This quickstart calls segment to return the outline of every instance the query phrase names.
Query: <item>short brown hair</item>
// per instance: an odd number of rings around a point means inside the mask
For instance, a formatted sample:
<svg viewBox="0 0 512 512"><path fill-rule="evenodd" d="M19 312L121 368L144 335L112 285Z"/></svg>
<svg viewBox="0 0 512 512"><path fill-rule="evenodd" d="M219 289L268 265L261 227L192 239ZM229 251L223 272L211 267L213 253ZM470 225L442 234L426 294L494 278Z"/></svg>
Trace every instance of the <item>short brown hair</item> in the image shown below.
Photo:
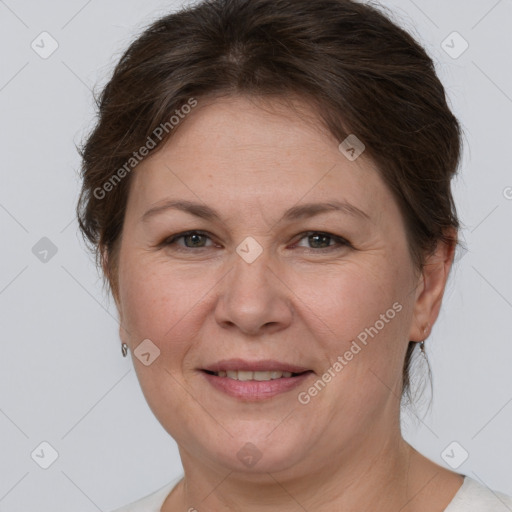
<svg viewBox="0 0 512 512"><path fill-rule="evenodd" d="M160 19L147 28L124 53L98 99L98 122L81 149L83 185L77 207L78 222L85 240L96 254L97 266L108 255L103 276L115 297L117 292L117 256L131 179L129 174L114 185L105 197L98 198L96 193L145 143L157 126L167 122L173 113L193 97L199 99L208 95L252 95L284 98L298 94L317 107L318 117L340 142L353 132L365 143L367 155L376 163L379 172L395 197L405 221L410 255L418 272L424 268L425 259L441 242L456 246L459 224L450 184L457 170L462 147L460 126L447 104L444 88L436 74L433 62L422 47L378 8L349 0L206 0ZM410 341L405 357L403 375L403 393L410 393L409 371L415 343ZM170 129L154 151L173 135Z"/></svg>

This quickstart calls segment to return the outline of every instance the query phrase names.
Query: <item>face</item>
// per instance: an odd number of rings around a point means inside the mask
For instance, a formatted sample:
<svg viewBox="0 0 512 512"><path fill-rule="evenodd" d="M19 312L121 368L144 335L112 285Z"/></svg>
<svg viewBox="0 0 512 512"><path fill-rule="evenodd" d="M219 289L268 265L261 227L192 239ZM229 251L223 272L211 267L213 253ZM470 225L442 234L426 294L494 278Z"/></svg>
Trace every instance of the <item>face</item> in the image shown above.
<svg viewBox="0 0 512 512"><path fill-rule="evenodd" d="M306 104L296 101L294 110L276 101L263 103L239 97L203 102L185 119L164 148L141 163L133 174L119 255L119 307L122 337L133 353L144 339L147 365L132 357L144 395L154 414L179 445L184 465L195 463L253 474L280 470L302 475L323 468L381 440L398 428L402 367L408 341L418 335L415 318L418 295L414 269L409 255L403 219L393 197L364 153L353 162L340 152L337 141L320 124ZM189 202L179 207L169 207L169 201Z"/></svg>

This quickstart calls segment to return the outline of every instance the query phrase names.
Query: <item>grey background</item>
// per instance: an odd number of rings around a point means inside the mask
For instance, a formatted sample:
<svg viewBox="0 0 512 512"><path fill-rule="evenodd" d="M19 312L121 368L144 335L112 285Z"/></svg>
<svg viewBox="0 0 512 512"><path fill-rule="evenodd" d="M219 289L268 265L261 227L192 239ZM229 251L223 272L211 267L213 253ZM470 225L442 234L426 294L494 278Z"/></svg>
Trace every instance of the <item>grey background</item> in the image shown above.
<svg viewBox="0 0 512 512"><path fill-rule="evenodd" d="M99 276L77 232L74 210L79 190L79 159L75 148L93 124L94 114L91 88L104 84L114 64L135 34L156 17L177 6L178 2L151 0L82 0L54 1L0 0L0 124L1 156L0 219L2 243L0 273L1 356L0 361L0 511L108 511L146 495L182 473L176 445L153 416L141 393L130 358L121 358L114 302L103 295ZM510 119L512 112L511 30L512 8L511 0L448 1L396 0L383 3L394 11L396 19L420 40L434 58L454 111L464 125L466 146L460 176L454 184L457 204L464 227L461 234L470 251L458 253L456 267L450 278L440 317L426 345L433 372L434 396L430 412L420 404L416 415L410 412L403 417L404 435L418 450L446 468L466 450L470 457L455 470L469 475L491 488L512 494L512 380L510 368L512 357L512 281L511 262L512 175L510 165ZM455 60L440 45L455 30L469 43L469 48ZM44 60L30 46L46 30L60 45L52 55ZM59 453L55 462L45 470L30 456L36 449L42 461L51 452L38 446L45 440ZM58 251L41 260L46 243L46 236ZM446 43L453 53L463 47L451 36ZM455 440L460 445L444 450Z"/></svg>

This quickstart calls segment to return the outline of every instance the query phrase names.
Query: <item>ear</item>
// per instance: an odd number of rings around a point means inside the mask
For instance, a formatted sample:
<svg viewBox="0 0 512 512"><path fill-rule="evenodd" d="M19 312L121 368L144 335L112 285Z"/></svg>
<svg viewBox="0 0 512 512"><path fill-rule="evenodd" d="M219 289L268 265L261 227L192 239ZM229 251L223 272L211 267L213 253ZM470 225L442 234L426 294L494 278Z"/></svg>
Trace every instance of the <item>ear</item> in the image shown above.
<svg viewBox="0 0 512 512"><path fill-rule="evenodd" d="M409 338L410 341L421 341L427 338L439 314L446 285L455 254L456 242L450 244L440 241L434 253L428 257L418 283L416 294L416 299L413 311L413 318ZM449 232L456 241L457 238L457 232L450 228Z"/></svg>
<svg viewBox="0 0 512 512"><path fill-rule="evenodd" d="M102 270L105 277L110 284L113 296L119 316L119 336L122 341L126 343L128 338L126 330L122 327L123 323L122 310L120 306L120 302L117 293L117 291L113 285L113 281L109 271L108 262L108 253L106 249L102 248L100 253L101 255L100 257Z"/></svg>

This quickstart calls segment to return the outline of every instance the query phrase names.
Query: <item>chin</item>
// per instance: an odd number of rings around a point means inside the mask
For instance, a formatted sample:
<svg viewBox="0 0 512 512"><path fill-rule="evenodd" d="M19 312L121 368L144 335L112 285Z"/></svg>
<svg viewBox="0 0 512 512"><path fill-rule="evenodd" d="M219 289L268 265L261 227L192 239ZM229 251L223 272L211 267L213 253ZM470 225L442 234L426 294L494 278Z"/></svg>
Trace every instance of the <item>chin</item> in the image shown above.
<svg viewBox="0 0 512 512"><path fill-rule="evenodd" d="M222 465L229 471L251 475L263 475L287 470L299 463L304 454L304 441L299 432L294 436L288 431L285 436L276 436L272 437L268 435L271 430L266 430L257 436L246 435L230 438L229 442L222 446L217 445L211 447L210 458L214 463ZM268 474L264 480L268 481Z"/></svg>

